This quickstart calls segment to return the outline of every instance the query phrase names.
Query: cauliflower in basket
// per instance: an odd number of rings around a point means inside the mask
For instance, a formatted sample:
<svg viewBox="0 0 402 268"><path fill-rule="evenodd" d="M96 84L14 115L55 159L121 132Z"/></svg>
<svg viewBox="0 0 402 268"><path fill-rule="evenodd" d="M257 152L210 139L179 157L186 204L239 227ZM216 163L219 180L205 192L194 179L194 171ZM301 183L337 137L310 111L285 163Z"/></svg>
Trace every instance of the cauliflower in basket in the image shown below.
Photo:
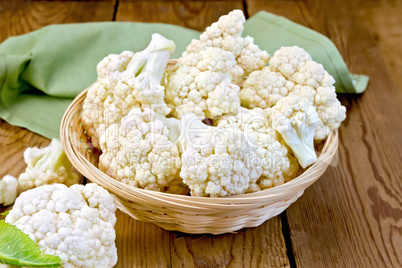
<svg viewBox="0 0 402 268"><path fill-rule="evenodd" d="M109 127L101 137L100 144L102 151L99 161L99 168L110 176L121 182L137 187L151 190L162 191L169 191L169 185L177 184L171 190L176 188L180 193L185 192L185 187L176 187L180 180L179 175L181 162L178 147L168 139L170 130L165 126L163 122L155 118L155 114L151 109L145 108L143 112L140 108L133 108L120 122Z"/></svg>
<svg viewBox="0 0 402 268"><path fill-rule="evenodd" d="M113 267L117 261L117 253L115 242L116 237L114 227L116 220L115 214L116 206L112 196L106 190L93 183L85 185L74 185L69 188L61 184L45 185L23 192L17 199L13 208L5 219L7 223L14 225L29 236L32 240L38 244L43 253L59 256L63 262L65 268Z"/></svg>
<svg viewBox="0 0 402 268"><path fill-rule="evenodd" d="M165 38L159 34L153 34L150 44L142 51L135 53L125 51L119 55L109 55L98 64L98 79L88 90L86 99L84 100L82 118L83 125L94 146L99 149L99 138L109 126L120 121L133 107L150 107L163 114L168 114L170 110L164 101L165 89L161 84L165 73L165 69L171 53L175 50L175 46L174 42Z"/></svg>
<svg viewBox="0 0 402 268"><path fill-rule="evenodd" d="M245 16L241 10L233 10L228 14L220 17L218 21L206 28L205 32L202 33L199 40L193 40L187 48L183 56L190 53L197 53L209 47L215 47L223 49L232 53L235 58L237 63L230 71L234 83L239 85L243 82L243 77L255 70L261 69L270 60L270 56L265 50L260 50L258 46L254 44L254 41L252 37L248 36L244 38L241 36L244 29Z"/></svg>
<svg viewBox="0 0 402 268"><path fill-rule="evenodd" d="M184 113L195 113L201 120L205 118L216 118L222 115L234 113L238 108L240 101L238 96L240 88L231 82L230 71L236 63L232 53L226 51L218 48L208 48L198 53L191 53L181 58L175 70L168 76L168 83L166 87L166 100L168 104L172 109L172 114L179 119Z"/></svg>
<svg viewBox="0 0 402 268"><path fill-rule="evenodd" d="M240 92L240 97L242 105L248 108L256 108L269 109L274 106L283 98L292 95L296 95L310 100L312 106L316 109L319 119L314 135L316 140L322 140L327 137L331 129L336 129L345 118L346 109L341 105L336 96L333 77L327 73L322 65L312 60L309 54L303 49L296 46L284 47L275 52L269 63L269 66L260 71L254 71L249 76Z"/></svg>
<svg viewBox="0 0 402 268"><path fill-rule="evenodd" d="M260 160L257 156L255 150L245 138L242 132L234 128L222 128L209 126L201 122L197 116L189 113L184 115L180 120L173 118L166 118L159 115L156 115L159 120L163 121L170 130L170 140L176 141L181 154L181 167L180 176L185 184L188 185L193 196L206 196L217 197L233 195L245 193L260 177L262 172Z"/></svg>
<svg viewBox="0 0 402 268"><path fill-rule="evenodd" d="M252 192L257 190L269 188L280 185L294 178L297 174L299 167L296 159L291 154L291 153L279 134L271 127L269 116L264 110L257 108L250 110L242 107L236 115L232 116L224 116L214 123L219 127L224 128L237 128L243 131L245 139L255 148L257 156L261 159L262 175L256 182L256 184L250 185L248 191Z"/></svg>
<svg viewBox="0 0 402 268"><path fill-rule="evenodd" d="M125 71L134 54L132 51L124 51L120 54L110 54L97 64L97 71L98 77L97 81L88 88L87 96L83 104L83 111L81 116L81 120L85 129L86 129L88 135L91 139L92 144L97 148L99 148L99 126L105 124L104 109L104 103L113 102L113 96L112 91L114 84L116 84L121 73Z"/></svg>

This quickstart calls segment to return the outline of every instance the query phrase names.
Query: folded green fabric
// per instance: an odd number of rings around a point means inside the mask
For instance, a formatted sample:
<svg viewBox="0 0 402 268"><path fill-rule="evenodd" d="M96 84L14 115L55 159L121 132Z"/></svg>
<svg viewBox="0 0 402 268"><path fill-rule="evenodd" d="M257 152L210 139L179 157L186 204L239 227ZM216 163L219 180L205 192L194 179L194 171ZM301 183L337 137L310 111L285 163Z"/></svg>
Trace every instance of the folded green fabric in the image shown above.
<svg viewBox="0 0 402 268"><path fill-rule="evenodd" d="M158 32L166 37L175 41L177 48L172 57L179 57L193 38L198 38L200 32L173 25L150 23L115 22L102 22L100 23L90 23L55 25L45 27L39 30L23 35L9 38L0 45L0 117L14 125L23 127L49 138L59 137L59 129L62 116L65 110L76 95L96 80L96 65L106 55L112 53L119 53L124 50L138 51L143 49L149 43L152 33ZM322 63L327 71L336 78L336 86L337 92L348 93L360 93L364 91L368 82L368 77L360 75L350 75L347 68L338 51L331 41L322 35L286 19L266 12L260 12L246 22L244 35L254 36L256 44L271 54L282 46L297 45L307 50L317 62Z"/></svg>

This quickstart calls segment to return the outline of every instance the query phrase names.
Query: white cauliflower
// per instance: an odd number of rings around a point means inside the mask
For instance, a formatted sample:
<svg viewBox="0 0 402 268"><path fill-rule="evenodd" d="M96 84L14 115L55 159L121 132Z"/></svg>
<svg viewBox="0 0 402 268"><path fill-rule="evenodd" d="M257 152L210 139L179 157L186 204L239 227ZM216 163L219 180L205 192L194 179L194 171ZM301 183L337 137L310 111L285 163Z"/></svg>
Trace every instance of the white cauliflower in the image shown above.
<svg viewBox="0 0 402 268"><path fill-rule="evenodd" d="M271 119L273 128L279 132L286 143L292 150L300 165L305 168L317 161L317 157L314 148L314 138L316 127L321 122L315 107L313 106L313 102L306 98L295 95L290 95L279 100L275 106L271 109Z"/></svg>
<svg viewBox="0 0 402 268"><path fill-rule="evenodd" d="M104 104L106 99L111 100L113 99L112 94L112 88L123 71L125 71L126 67L133 57L134 53L130 51L124 51L120 54L110 54L98 63L97 68L98 80L90 86L83 104L83 109L81 117L81 121L87 132L87 134L91 139L92 144L97 148L99 148L99 125L105 125L104 110Z"/></svg>
<svg viewBox="0 0 402 268"><path fill-rule="evenodd" d="M3 178L0 182L0 205L7 206L12 205L17 197L18 184L18 180L14 177L10 175L7 175L3 177Z"/></svg>
<svg viewBox="0 0 402 268"><path fill-rule="evenodd" d="M288 95L292 91L295 84L287 79L279 72L273 72L269 67L265 67L261 70L258 70L251 73L245 81L242 88L240 92L240 97L242 106L252 109L253 108L260 108L264 109L269 108L276 104L279 99Z"/></svg>
<svg viewBox="0 0 402 268"><path fill-rule="evenodd" d="M26 171L19 176L19 183L22 189L25 190L40 186L45 184L62 183L69 186L80 183L82 177L72 166L64 152L61 142L57 139L52 139L52 140L49 146L42 148L32 147L34 148L27 148L24 152L24 159L27 165Z"/></svg>
<svg viewBox="0 0 402 268"><path fill-rule="evenodd" d="M309 99L318 113L320 119L315 131L315 140L322 140L327 137L331 129L338 128L340 124L345 118L346 109L340 103L336 97L335 88L333 85L335 81L331 75L327 73L322 65L312 60L309 54L303 49L296 46L290 47L283 47L275 52L269 63L269 67L265 67L262 71L254 71L249 76L240 92L240 98L243 106L250 108L259 107L257 108L268 109L274 106L280 99L289 95L297 95L301 97Z"/></svg>
<svg viewBox="0 0 402 268"><path fill-rule="evenodd" d="M308 99L316 109L320 119L317 126L314 139L317 140L322 140L326 138L331 130L339 127L341 122L345 119L346 115L346 108L340 104L339 100L336 97L335 88L332 86L320 86L316 88L309 86L301 86L297 85L294 89L289 95L296 95Z"/></svg>
<svg viewBox="0 0 402 268"><path fill-rule="evenodd" d="M179 190L185 192L183 187L177 187L180 182L179 177L180 165L181 165L179 152L177 146L168 139L170 132L163 122L155 118L155 114L152 109L146 108L142 112L141 108L133 108L120 122L109 127L101 137L100 144L102 151L99 161L99 168L107 174L117 180L132 186L151 190L162 191L168 191L170 185L175 184L169 191L174 191Z"/></svg>
<svg viewBox="0 0 402 268"><path fill-rule="evenodd" d="M5 219L7 223L14 225L28 235L35 242L39 245L43 253L59 256L63 262L65 268L113 267L117 261L117 252L114 241L116 237L114 227L116 220L115 214L116 206L112 196L106 190L93 183L85 185L74 185L69 188L62 184L45 185L22 193L17 199L13 208Z"/></svg>
<svg viewBox="0 0 402 268"><path fill-rule="evenodd" d="M159 34L153 34L152 39L147 48L132 55L124 52L119 55L108 56L98 64L98 80L89 89L83 105L82 119L83 125L91 139L92 144L99 149L99 138L109 126L120 121L133 107L149 107L163 114L168 114L170 110L164 101L165 89L161 84L170 55L175 49L174 42L165 38Z"/></svg>
<svg viewBox="0 0 402 268"><path fill-rule="evenodd" d="M213 119L225 114L230 114L235 112L240 102L238 94L240 88L231 82L229 72L236 63L232 53L223 50L218 48L208 48L197 53L192 53L182 57L177 68L168 76L168 83L166 87L166 100L168 104L172 109L172 114L179 119L184 113L195 113L200 119L209 118Z"/></svg>
<svg viewBox="0 0 402 268"><path fill-rule="evenodd" d="M240 85L243 80L243 76L247 75L255 70L261 69L269 61L270 56L266 51L260 50L258 46L254 44L254 41L252 37L248 36L244 38L241 36L244 29L245 16L241 10L233 10L228 14L220 17L218 21L209 26L200 36L199 40L193 40L187 48L183 56L190 53L197 53L209 47L215 47L223 49L232 53L235 57L237 63L230 71L233 83Z"/></svg>
<svg viewBox="0 0 402 268"><path fill-rule="evenodd" d="M218 127L225 128L237 128L243 131L245 137L251 145L255 148L257 156L261 159L262 173L261 177L257 180L256 185L251 185L248 191L254 191L269 188L280 185L294 178L296 175L299 169L297 161L290 153L287 147L282 140L279 134L271 127L268 114L264 110L257 108L250 110L242 107L235 116L224 116L215 123Z"/></svg>
<svg viewBox="0 0 402 268"><path fill-rule="evenodd" d="M207 196L216 197L233 195L245 193L250 186L254 184L261 175L262 172L260 160L257 156L254 149L245 138L242 132L233 128L227 129L209 126L202 123L195 114L184 114L180 121L174 118L165 118L159 115L156 115L159 120L163 121L170 130L170 141L176 141L181 153L181 167L180 176L185 184L188 185L193 196Z"/></svg>
<svg viewBox="0 0 402 268"><path fill-rule="evenodd" d="M312 60L310 55L303 49L297 46L290 47L283 47L275 52L269 63L269 68L273 71L281 72L284 77L289 78L302 66L308 61Z"/></svg>

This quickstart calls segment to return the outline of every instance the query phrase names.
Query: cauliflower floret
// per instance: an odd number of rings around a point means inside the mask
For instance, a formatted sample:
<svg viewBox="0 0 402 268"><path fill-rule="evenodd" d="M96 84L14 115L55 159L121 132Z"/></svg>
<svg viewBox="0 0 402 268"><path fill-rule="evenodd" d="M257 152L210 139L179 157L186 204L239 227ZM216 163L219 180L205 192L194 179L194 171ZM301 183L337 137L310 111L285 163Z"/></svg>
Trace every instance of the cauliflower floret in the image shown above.
<svg viewBox="0 0 402 268"><path fill-rule="evenodd" d="M265 109L271 107L276 104L277 101L283 97L287 96L292 90L294 86L293 82L289 81L278 72L271 71L269 67L264 67L261 71L259 70L252 72L248 77L244 83L242 88L240 92L240 99L243 106L250 109L255 108L260 108Z"/></svg>
<svg viewBox="0 0 402 268"><path fill-rule="evenodd" d="M250 108L259 107L257 108L268 109L277 103L281 98L292 95L296 95L300 97L308 99L316 110L320 119L315 130L315 140L322 140L326 138L332 129L336 129L345 118L346 109L340 103L337 99L334 85L335 81L332 76L327 73L322 65L312 60L309 54L303 49L297 46L283 47L275 52L270 62L269 67L265 67L262 71L253 71L245 82L240 92L240 97L243 106Z"/></svg>
<svg viewBox="0 0 402 268"><path fill-rule="evenodd" d="M132 186L151 190L164 191L175 179L179 178L180 164L180 158L177 146L169 140L169 130L162 121L156 119L154 111L146 107L143 112L140 108L133 108L120 122L109 127L101 137L100 144L102 151L99 161L99 168L107 174L117 180Z"/></svg>
<svg viewBox="0 0 402 268"><path fill-rule="evenodd" d="M81 117L81 121L89 137L91 137L91 141L94 147L99 148L99 126L105 124L105 119L109 121L114 119L109 117L112 115L108 112L106 118L104 115L104 107L107 99L112 99L112 89L119 79L121 75L126 69L134 54L132 51L124 51L120 54L110 54L100 61L97 66L97 71L98 77L97 81L88 88L86 98L83 103L83 109ZM107 122L110 124L115 123L113 122Z"/></svg>
<svg viewBox="0 0 402 268"><path fill-rule="evenodd" d="M10 175L7 175L3 177L3 178L0 182L0 205L7 206L12 205L17 197L18 184L18 180L14 177Z"/></svg>
<svg viewBox="0 0 402 268"><path fill-rule="evenodd" d="M243 76L255 70L261 69L270 60L270 56L265 50L260 50L258 46L254 44L253 38L248 36L244 38L241 37L244 27L245 18L243 12L240 10L233 10L228 14L220 17L218 21L206 28L205 32L202 33L199 40L193 40L187 48L183 55L184 56L190 53L197 53L210 47L215 47L223 49L232 53L235 57L237 63L230 72L233 84L241 85L243 80Z"/></svg>
<svg viewBox="0 0 402 268"><path fill-rule="evenodd" d="M43 253L59 256L64 264L63 268L112 267L117 263L117 252L114 241L116 237L114 227L116 220L115 214L116 206L112 196L100 186L91 183L86 185L74 185L69 188L61 184L45 185L22 193L17 199L13 208L5 219L7 223L14 225L28 235L35 242L39 245Z"/></svg>
<svg viewBox="0 0 402 268"><path fill-rule="evenodd" d="M272 71L276 71L282 73L283 77L289 78L302 66L308 61L312 60L310 55L303 49L297 46L290 47L283 47L275 52L269 63L269 65Z"/></svg>
<svg viewBox="0 0 402 268"><path fill-rule="evenodd" d="M332 86L335 82L334 78L325 71L322 65L314 61L306 61L297 71L293 73L293 74L289 79L297 84L305 86L310 86L316 88L320 86Z"/></svg>
<svg viewBox="0 0 402 268"><path fill-rule="evenodd" d="M24 152L24 159L27 165L26 171L19 176L19 183L22 189L25 190L40 186L45 184L62 183L69 186L80 183L82 177L72 166L64 152L62 144L58 139L53 139L48 147L42 148L32 147L34 148L27 148Z"/></svg>
<svg viewBox="0 0 402 268"><path fill-rule="evenodd" d="M161 84L170 54L174 51L175 45L173 41L169 40L158 34L153 34L150 44L143 51L132 54L126 51L119 55L110 55L103 60L98 65L98 80L88 90L86 99L84 100L82 116L81 118L88 135L91 139L93 146L99 149L99 138L109 126L118 122L134 107L149 107L163 114L168 114L170 110L164 101L165 88Z"/></svg>
<svg viewBox="0 0 402 268"><path fill-rule="evenodd" d="M182 166L180 174L184 182L190 187L192 196L207 196L216 197L240 194L245 193L250 186L255 183L260 176L262 172L260 160L256 155L255 151L246 140L241 131L237 131L233 128L227 129L212 127L205 125L193 114L187 114L182 117L182 122L186 127L183 138L179 141L182 152Z"/></svg>
<svg viewBox="0 0 402 268"><path fill-rule="evenodd" d="M179 119L184 113L195 113L200 119L209 118L216 118L224 114L229 114L234 112L237 108L240 102L238 94L240 88L236 85L231 83L230 76L228 72L236 63L231 53L218 48L208 48L198 53L188 54L179 61L179 66L174 72L169 75L166 90L166 100L168 104L172 109L172 114Z"/></svg>
<svg viewBox="0 0 402 268"><path fill-rule="evenodd" d="M130 51L123 51L122 53L118 54L110 54L102 59L99 63L98 62L97 69L98 79L107 78L109 75L114 74L118 75L125 71L129 63L134 55L134 52Z"/></svg>
<svg viewBox="0 0 402 268"><path fill-rule="evenodd" d="M251 110L244 108L240 108L239 112L234 116L227 116L223 117L216 122L217 126L223 128L237 128L243 131L245 137L255 150L257 155L261 160L262 174L256 183L257 188L253 185L247 190L250 192L257 190L269 188L280 185L294 178L296 175L299 169L297 161L290 153L287 147L281 138L275 130L271 128L268 115L264 110L256 108Z"/></svg>
<svg viewBox="0 0 402 268"><path fill-rule="evenodd" d="M313 107L313 102L306 98L295 95L290 95L279 100L275 106L271 110L271 120L273 128L279 132L286 143L292 150L300 165L305 168L318 160L314 149L314 139L316 127L318 124L322 123L314 106Z"/></svg>
<svg viewBox="0 0 402 268"><path fill-rule="evenodd" d="M188 185L193 196L209 196L213 197L226 196L245 193L250 186L261 176L262 171L260 161L255 152L255 149L250 146L241 131L232 128L226 129L208 126L201 122L196 115L188 113L182 116L181 121L174 118L166 118L160 115L156 114L157 118L165 123L170 130L170 140L176 141L181 153L181 167L180 176L185 184Z"/></svg>

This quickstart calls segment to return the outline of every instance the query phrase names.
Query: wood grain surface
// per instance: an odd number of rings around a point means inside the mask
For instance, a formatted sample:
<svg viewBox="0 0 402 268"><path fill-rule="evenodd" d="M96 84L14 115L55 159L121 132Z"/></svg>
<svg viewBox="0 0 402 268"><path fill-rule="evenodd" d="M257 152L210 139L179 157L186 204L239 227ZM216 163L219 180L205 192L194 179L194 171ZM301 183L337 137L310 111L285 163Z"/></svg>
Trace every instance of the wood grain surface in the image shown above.
<svg viewBox="0 0 402 268"><path fill-rule="evenodd" d="M243 9L249 17L262 9L281 15L324 34L332 40L340 51L351 72L370 75L371 80L367 92L362 95L344 95L339 97L348 110L348 117L340 129L339 161L337 166L330 167L323 177L306 190L305 194L282 215L271 220L256 228L242 230L237 233L217 236L207 235L190 235L166 231L154 225L133 220L118 210L116 229L119 261L116 267L353 267L402 267L402 222L401 143L402 123L401 119L402 85L402 1L383 0L373 1L332 1L294 0L198 1L91 1L87 2L69 1L0 1L0 42L11 36L29 32L49 24L60 23L115 20L171 23L194 29L201 30L222 15L235 8ZM27 146L46 146L50 141L31 132L0 120L0 177L9 174L16 176L25 169L22 154Z"/></svg>
<svg viewBox="0 0 402 268"><path fill-rule="evenodd" d="M401 119L402 89L401 77L402 63L402 1L340 1L335 5L322 1L272 1L247 1L248 10L251 15L262 9L268 10L287 17L319 32L329 37L339 49L352 73L360 73L369 75L371 79L367 92L362 95L350 95L340 96L341 101L347 108L347 120L340 126L339 166L330 167L321 179L307 190L301 198L287 210L288 221L297 267L402 267L402 180L401 163L402 123Z"/></svg>

